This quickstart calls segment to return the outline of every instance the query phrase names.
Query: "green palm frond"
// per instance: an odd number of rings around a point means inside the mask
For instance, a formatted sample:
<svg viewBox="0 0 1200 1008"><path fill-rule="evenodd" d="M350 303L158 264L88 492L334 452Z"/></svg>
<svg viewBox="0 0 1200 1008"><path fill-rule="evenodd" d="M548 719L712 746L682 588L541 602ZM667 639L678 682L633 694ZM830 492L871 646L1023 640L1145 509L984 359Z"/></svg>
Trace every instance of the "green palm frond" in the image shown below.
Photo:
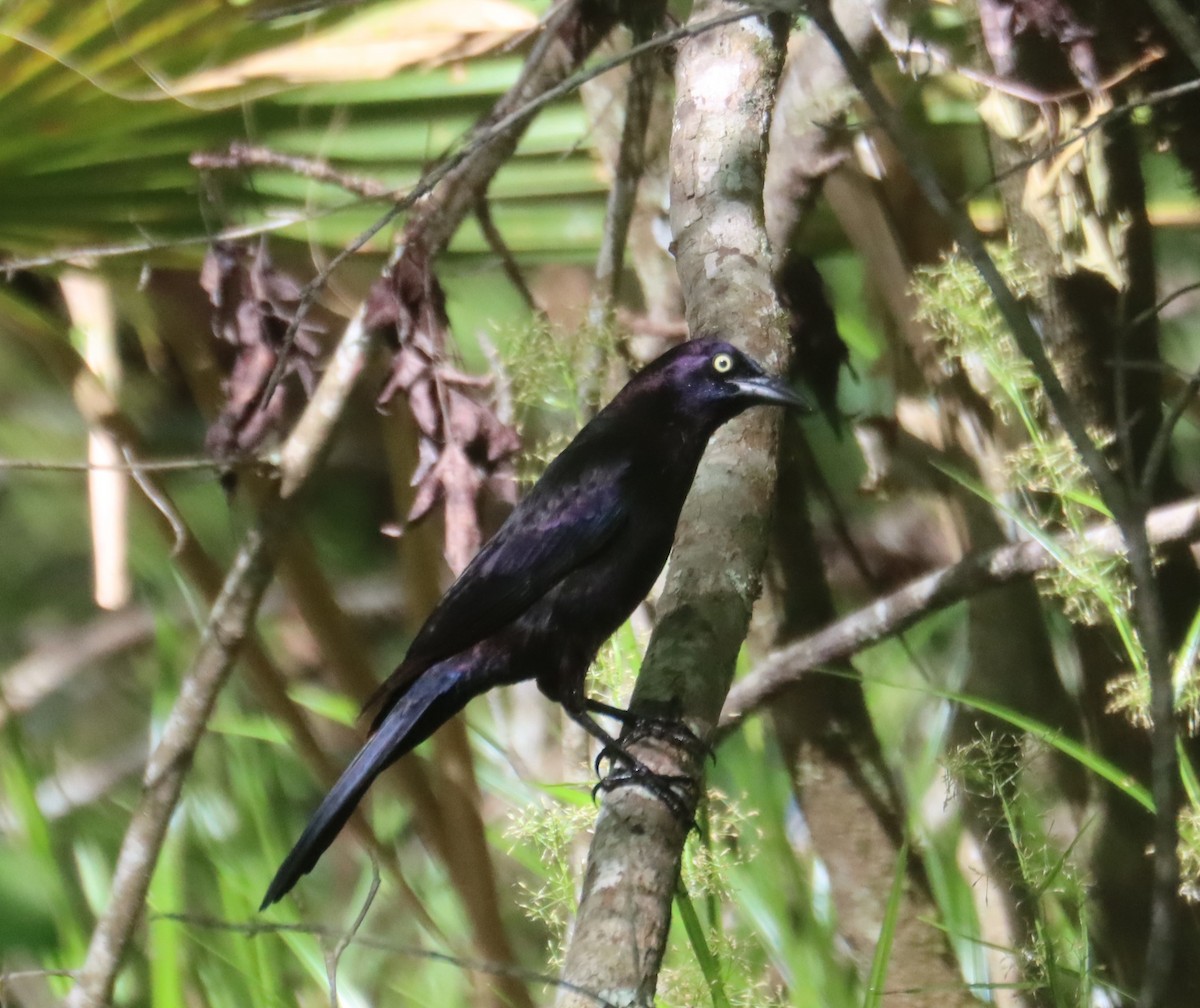
<svg viewBox="0 0 1200 1008"><path fill-rule="evenodd" d="M383 201L365 202L339 188L278 169L223 171L207 177L188 163L194 152L225 151L235 141L291 155L325 160L346 174L371 178L394 190L404 190L513 83L521 65L521 54L497 49L503 43L519 44L536 13L510 0L473 0L447 9L429 0L404 0L265 21L250 18L252 7L211 0L180 5L159 0L129 0L69 5L43 0L18 0L0 20L0 248L17 259L71 248L131 243L164 244L233 226L250 227L302 217L287 233L300 240L333 246L344 244L380 214ZM603 185L590 158L585 118L572 100L542 114L528 133L517 160L496 180L496 222L517 252L540 257L582 254L597 244L603 214ZM454 250L470 254L487 250L478 229L467 228Z"/></svg>

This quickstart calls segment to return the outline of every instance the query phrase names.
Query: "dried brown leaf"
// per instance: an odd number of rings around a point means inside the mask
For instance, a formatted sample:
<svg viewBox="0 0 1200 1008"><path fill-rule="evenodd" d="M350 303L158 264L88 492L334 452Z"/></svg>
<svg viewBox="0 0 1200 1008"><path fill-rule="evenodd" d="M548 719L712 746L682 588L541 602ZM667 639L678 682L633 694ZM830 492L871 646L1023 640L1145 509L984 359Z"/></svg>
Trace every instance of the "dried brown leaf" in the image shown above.
<svg viewBox="0 0 1200 1008"><path fill-rule="evenodd" d="M315 384L320 344L313 336L323 328L307 320L299 328L289 352L283 380L267 403L261 399L284 347L285 338L302 294L300 283L273 265L264 244L253 248L229 243L215 243L207 254L199 277L212 305L212 331L219 345L218 357L226 373L222 383L224 402L205 437L206 449L213 458L226 462L253 451L284 425L299 397L294 386L298 383L307 394Z"/></svg>
<svg viewBox="0 0 1200 1008"><path fill-rule="evenodd" d="M376 282L369 295L364 321L393 347L388 373L377 400L379 409L386 409L398 394L404 396L419 431L420 461L412 481L416 489L406 521L416 522L441 501L445 508L445 550L452 567L462 569L481 541L479 510L481 492L494 483L504 500L511 500L513 483L509 474L500 470L520 445L516 433L498 417L493 406L481 398L492 385L487 379L465 374L450 364L448 347L450 334L444 294L427 259L418 249L409 248L387 276Z"/></svg>

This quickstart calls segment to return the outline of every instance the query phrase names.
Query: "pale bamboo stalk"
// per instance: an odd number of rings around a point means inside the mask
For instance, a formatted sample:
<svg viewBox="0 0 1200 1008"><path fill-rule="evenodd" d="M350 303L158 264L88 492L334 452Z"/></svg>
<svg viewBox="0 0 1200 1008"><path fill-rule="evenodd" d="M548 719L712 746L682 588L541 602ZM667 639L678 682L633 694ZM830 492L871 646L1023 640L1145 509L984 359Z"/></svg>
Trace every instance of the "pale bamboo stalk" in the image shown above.
<svg viewBox="0 0 1200 1008"><path fill-rule="evenodd" d="M88 435L88 491L93 560L93 596L98 607L115 611L128 604L132 589L128 563L128 515L129 479L117 440L104 429L91 424ZM116 335L115 312L107 280L96 274L79 270L67 270L60 280L60 287L73 327L79 335L84 359L88 367L114 399L118 398L121 379L121 370Z"/></svg>

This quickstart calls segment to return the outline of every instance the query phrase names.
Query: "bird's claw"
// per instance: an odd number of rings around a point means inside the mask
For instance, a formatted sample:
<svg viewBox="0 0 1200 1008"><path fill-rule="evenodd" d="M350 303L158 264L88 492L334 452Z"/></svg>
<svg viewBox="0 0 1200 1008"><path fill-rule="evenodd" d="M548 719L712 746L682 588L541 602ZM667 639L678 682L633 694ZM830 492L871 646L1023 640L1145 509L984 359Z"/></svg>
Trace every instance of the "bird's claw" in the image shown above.
<svg viewBox="0 0 1200 1008"><path fill-rule="evenodd" d="M649 715L638 715L627 724L622 737L623 741L630 742L646 738L656 739L670 743L681 749L698 762L702 762L707 757L716 760L715 750L713 746L696 734L687 723L679 719Z"/></svg>
<svg viewBox="0 0 1200 1008"><path fill-rule="evenodd" d="M697 762L701 762L707 757L716 762L715 748L695 733L686 722L673 718L650 715L638 715L628 720L621 739L622 745L645 739L654 739L672 744L685 752ZM601 763L607 760L613 762L614 746L604 746L594 760L594 768L597 775L601 775Z"/></svg>
<svg viewBox="0 0 1200 1008"><path fill-rule="evenodd" d="M689 799L680 793L677 788L685 788L690 792L695 786L691 778L686 775L664 774L655 772L639 761L632 764L624 764L620 770L615 765L607 775L599 780L592 790L593 800L600 791L607 793L619 787L631 785L644 787L657 797L669 810L675 819L689 831L698 827Z"/></svg>

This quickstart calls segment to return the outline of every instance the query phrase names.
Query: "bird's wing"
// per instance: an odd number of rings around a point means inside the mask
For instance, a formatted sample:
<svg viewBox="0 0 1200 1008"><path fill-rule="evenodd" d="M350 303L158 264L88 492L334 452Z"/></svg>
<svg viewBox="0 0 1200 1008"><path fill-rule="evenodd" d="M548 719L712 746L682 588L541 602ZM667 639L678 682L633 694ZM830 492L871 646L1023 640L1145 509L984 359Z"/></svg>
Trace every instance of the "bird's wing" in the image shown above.
<svg viewBox="0 0 1200 1008"><path fill-rule="evenodd" d="M519 505L492 539L487 542L441 600L415 638L401 666L385 681L367 706L381 705L381 714L426 667L470 647L512 622L572 571L590 560L616 537L627 520L628 510L620 486L625 465L595 466L569 479L555 479L550 470Z"/></svg>
<svg viewBox="0 0 1200 1008"><path fill-rule="evenodd" d="M536 485L446 593L413 642L408 655L436 661L464 650L510 623L572 571L590 560L610 542L626 521L627 509L620 490L620 471L607 467L593 469L564 484Z"/></svg>

